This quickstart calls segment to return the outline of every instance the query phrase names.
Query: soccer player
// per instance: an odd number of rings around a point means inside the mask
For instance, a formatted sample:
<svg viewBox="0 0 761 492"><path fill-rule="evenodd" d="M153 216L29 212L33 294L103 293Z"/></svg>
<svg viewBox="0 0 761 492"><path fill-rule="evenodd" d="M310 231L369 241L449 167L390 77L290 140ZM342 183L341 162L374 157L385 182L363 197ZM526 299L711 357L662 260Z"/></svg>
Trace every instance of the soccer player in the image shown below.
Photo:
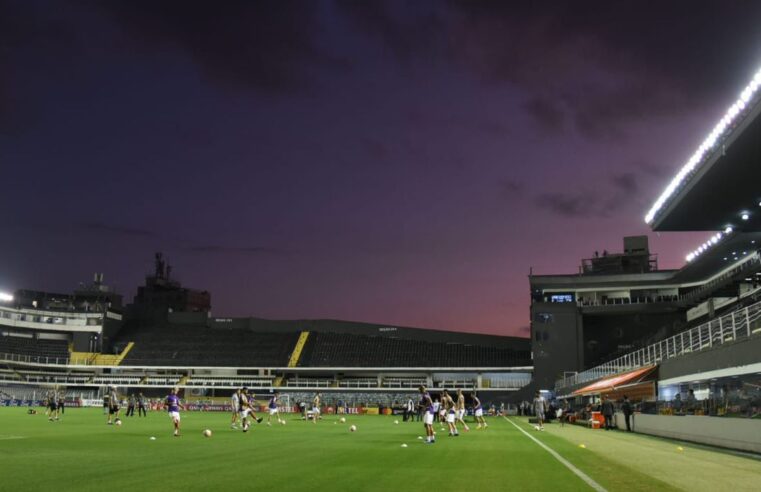
<svg viewBox="0 0 761 492"><path fill-rule="evenodd" d="M248 419L249 414L252 414L257 423L261 423L262 418L257 418L255 414L253 414L253 398L249 398L248 389L245 387L241 389L239 397L239 405L240 419L243 432L248 432L249 428Z"/></svg>
<svg viewBox="0 0 761 492"><path fill-rule="evenodd" d="M64 391L59 393L58 402L58 412L61 417L64 413L65 407L65 395Z"/></svg>
<svg viewBox="0 0 761 492"><path fill-rule="evenodd" d="M429 393L424 386L420 386L419 390L421 397L420 405L425 411L423 418L424 427L426 431L426 443L431 444L435 443L435 438L433 429L434 415L435 415L433 401Z"/></svg>
<svg viewBox="0 0 761 492"><path fill-rule="evenodd" d="M165 402L168 413L173 422L174 430L174 437L180 437L180 409L184 409L180 401L178 394L179 391L177 387L171 389L170 395L168 395Z"/></svg>
<svg viewBox="0 0 761 492"><path fill-rule="evenodd" d="M483 416L483 408L480 400L475 392L473 391L472 396L474 407L474 412L475 418L477 425L477 430L484 429L488 427L488 425L485 420Z"/></svg>
<svg viewBox="0 0 761 492"><path fill-rule="evenodd" d="M268 406L269 412L267 421L267 425L271 427L271 417L275 414L277 417L277 422L280 423L282 422L279 414L278 403L279 403L278 399L280 394L276 391L270 399Z"/></svg>
<svg viewBox="0 0 761 492"><path fill-rule="evenodd" d="M59 420L58 419L57 395L55 389L48 395L48 413L49 421Z"/></svg>
<svg viewBox="0 0 761 492"><path fill-rule="evenodd" d="M312 411L313 421L316 425L318 419L320 415L320 403L321 395L318 391L314 396L313 401L313 407Z"/></svg>
<svg viewBox="0 0 761 492"><path fill-rule="evenodd" d="M457 390L456 415L456 421L463 425L466 432L470 430L464 419L466 410L465 403L465 398L463 394L462 389Z"/></svg>
<svg viewBox="0 0 761 492"><path fill-rule="evenodd" d="M544 430L543 422L545 418L546 402L539 391L535 391L535 398L533 399L533 403L535 414L536 419L537 417L538 430Z"/></svg>
<svg viewBox="0 0 761 492"><path fill-rule="evenodd" d="M239 404L241 389L238 389L232 394L231 399L232 414L231 421L231 429L237 429L236 423L238 418L238 415L240 411L240 404Z"/></svg>
<svg viewBox="0 0 761 492"><path fill-rule="evenodd" d="M109 414L107 424L112 425L115 421L119 421L119 411L120 413L119 399L116 388L116 386L111 386L109 393Z"/></svg>
<svg viewBox="0 0 761 492"><path fill-rule="evenodd" d="M442 394L442 405L446 415L446 420L449 430L449 437L455 437L460 436L456 426L456 416L455 403L451 396L449 395L447 390L444 390Z"/></svg>

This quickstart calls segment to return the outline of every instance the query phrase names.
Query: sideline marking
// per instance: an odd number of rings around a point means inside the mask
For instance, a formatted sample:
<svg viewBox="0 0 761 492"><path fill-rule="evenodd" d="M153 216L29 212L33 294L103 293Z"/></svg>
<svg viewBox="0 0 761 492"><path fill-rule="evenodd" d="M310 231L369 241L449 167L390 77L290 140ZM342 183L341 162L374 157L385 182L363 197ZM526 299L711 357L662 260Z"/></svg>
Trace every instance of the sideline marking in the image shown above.
<svg viewBox="0 0 761 492"><path fill-rule="evenodd" d="M590 487L598 492L607 492L607 490L598 483L560 455L555 451L534 437L510 419L506 417L502 417L509 422L526 436L544 449L576 475L589 485Z"/></svg>
<svg viewBox="0 0 761 492"><path fill-rule="evenodd" d="M0 436L0 441L5 440L11 440L24 439L27 437L23 436Z"/></svg>

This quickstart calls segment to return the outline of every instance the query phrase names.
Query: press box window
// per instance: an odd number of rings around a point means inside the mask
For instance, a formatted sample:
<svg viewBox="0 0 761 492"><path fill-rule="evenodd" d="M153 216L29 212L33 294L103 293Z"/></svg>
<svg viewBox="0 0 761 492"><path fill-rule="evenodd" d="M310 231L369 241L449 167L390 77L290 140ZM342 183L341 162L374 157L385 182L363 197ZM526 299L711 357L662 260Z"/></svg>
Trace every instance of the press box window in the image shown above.
<svg viewBox="0 0 761 492"><path fill-rule="evenodd" d="M550 296L550 302L555 303L570 303L574 301L573 296L573 294L554 294Z"/></svg>

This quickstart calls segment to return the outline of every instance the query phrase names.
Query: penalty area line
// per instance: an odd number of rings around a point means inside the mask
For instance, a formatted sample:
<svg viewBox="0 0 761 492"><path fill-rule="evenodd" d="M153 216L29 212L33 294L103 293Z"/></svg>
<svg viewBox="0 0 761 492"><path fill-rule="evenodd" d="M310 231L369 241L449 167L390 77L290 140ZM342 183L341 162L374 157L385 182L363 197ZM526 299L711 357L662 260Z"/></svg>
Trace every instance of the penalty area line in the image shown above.
<svg viewBox="0 0 761 492"><path fill-rule="evenodd" d="M557 460L585 482L593 489L598 492L607 492L607 490L555 451L531 435L517 424L507 417L503 417L517 429L553 456Z"/></svg>

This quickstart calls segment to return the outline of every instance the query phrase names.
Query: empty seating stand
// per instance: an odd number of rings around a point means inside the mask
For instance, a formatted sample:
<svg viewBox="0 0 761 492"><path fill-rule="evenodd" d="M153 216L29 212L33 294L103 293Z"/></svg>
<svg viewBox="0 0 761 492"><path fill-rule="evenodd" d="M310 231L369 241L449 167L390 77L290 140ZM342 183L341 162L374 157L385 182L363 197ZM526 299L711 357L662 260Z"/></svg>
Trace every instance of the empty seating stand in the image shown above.
<svg viewBox="0 0 761 492"><path fill-rule="evenodd" d="M213 329L195 326L167 325L158 327L138 329L134 328L118 336L117 345L124 345L133 340L135 344L121 365L172 366L197 367L285 367L300 333L271 333L255 332L244 329Z"/></svg>
<svg viewBox="0 0 761 492"><path fill-rule="evenodd" d="M529 352L490 346L467 345L458 343L430 342L421 340L324 332L313 332L303 352L299 365L305 367L506 367L531 365Z"/></svg>
<svg viewBox="0 0 761 492"><path fill-rule="evenodd" d="M31 357L31 361L44 363L46 360L57 359L57 363L64 363L69 359L68 344L67 340L56 340L42 339L13 336L0 335L0 353L7 353Z"/></svg>

